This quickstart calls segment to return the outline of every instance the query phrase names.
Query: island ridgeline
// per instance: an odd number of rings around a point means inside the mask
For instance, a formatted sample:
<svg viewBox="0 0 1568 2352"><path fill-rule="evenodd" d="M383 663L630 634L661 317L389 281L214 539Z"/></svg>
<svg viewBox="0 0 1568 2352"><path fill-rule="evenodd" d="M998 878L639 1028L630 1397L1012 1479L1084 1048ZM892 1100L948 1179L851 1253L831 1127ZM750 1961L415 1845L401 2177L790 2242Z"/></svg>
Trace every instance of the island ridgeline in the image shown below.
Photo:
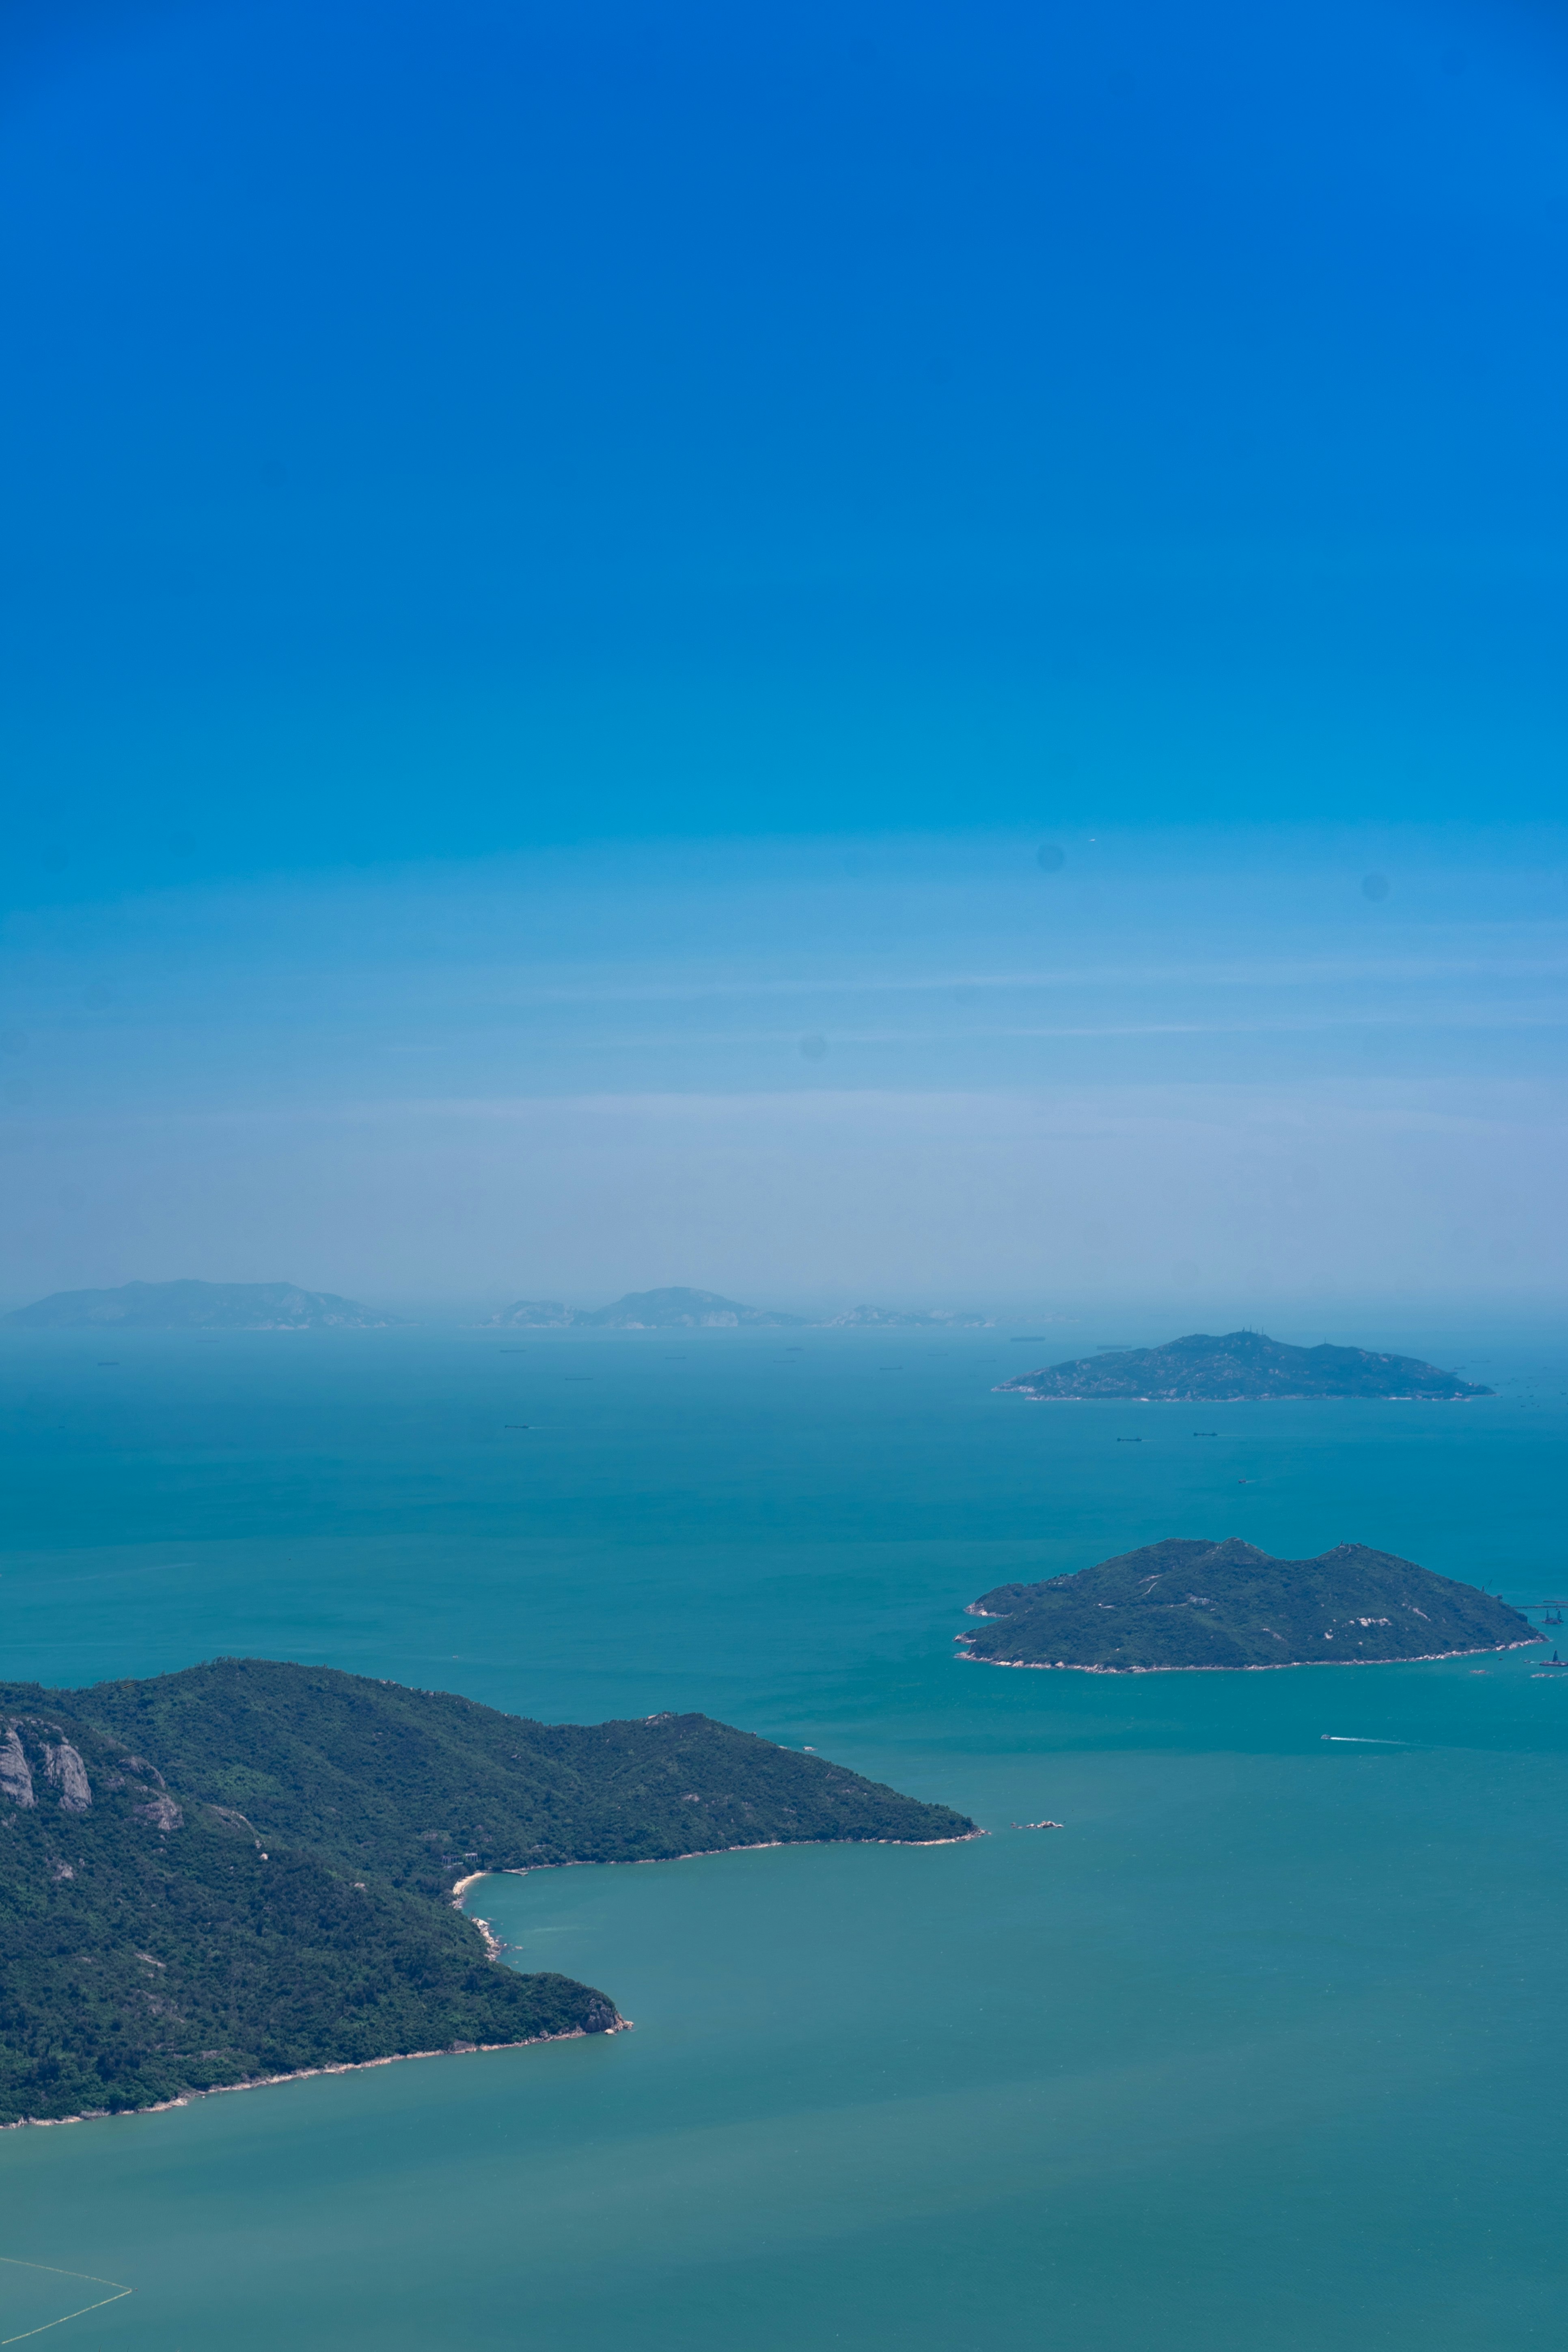
<svg viewBox="0 0 1568 2352"><path fill-rule="evenodd" d="M994 1621L976 1633L960 1635L964 1655L983 1663L1133 1671L1181 1668L1238 1668L1427 1659L1520 1646L1541 1638L1521 1612L1486 1593L1370 1547L1348 1542L1309 1559L1279 1559L1243 1541L1173 1538L1041 1583L1001 1585L971 1604L969 1613Z"/></svg>
<svg viewBox="0 0 1568 2352"><path fill-rule="evenodd" d="M1493 1391L1414 1358L1324 1343L1310 1349L1274 1340L1261 1333L1244 1329L1219 1338L1198 1333L1153 1348L1110 1350L1015 1376L998 1386L1037 1401L1104 1401L1212 1404L1257 1401L1357 1398L1393 1401L1454 1402L1491 1395Z"/></svg>
<svg viewBox="0 0 1568 2352"><path fill-rule="evenodd" d="M378 1329L395 1327L399 1319L333 1294L309 1291L291 1284L213 1283L192 1279L158 1283L132 1282L113 1288L59 1292L5 1315L0 1322L29 1329L69 1328L258 1331L317 1329Z"/></svg>

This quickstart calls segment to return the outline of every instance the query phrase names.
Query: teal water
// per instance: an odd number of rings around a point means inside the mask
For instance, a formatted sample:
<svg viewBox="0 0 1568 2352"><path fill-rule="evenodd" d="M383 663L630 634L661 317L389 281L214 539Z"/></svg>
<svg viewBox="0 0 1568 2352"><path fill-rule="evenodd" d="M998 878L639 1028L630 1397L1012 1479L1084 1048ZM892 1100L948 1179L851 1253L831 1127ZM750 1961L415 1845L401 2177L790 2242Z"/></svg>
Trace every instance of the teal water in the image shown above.
<svg viewBox="0 0 1568 2352"><path fill-rule="evenodd" d="M1526 1601L1561 1593L1562 1354L1502 1334L1471 1348L1500 1397L1468 1408L1039 1409L990 1392L1021 1358L1001 1334L931 1340L844 1334L541 1335L411 1332L215 1339L28 1338L0 1349L8 1501L0 1597L5 1673L77 1682L237 1650L322 1659L559 1718L698 1706L971 1811L994 1834L951 1849L796 1849L487 1881L475 1898L523 1966L553 1965L601 1983L637 2023L631 2035L306 2082L151 2116L0 2136L0 2342L89 2299L76 2272L134 2289L50 2336L63 2347L341 2345L601 2347L1062 2347L1062 2352L1481 2351L1556 2332L1563 2129L1554 2057L1568 1913L1560 1867L1567 1681L1541 1676L1538 1652L1423 1666L1108 1680L971 1667L949 1656L964 1601L1003 1577L1051 1572L1163 1533L1237 1534L1289 1553L1356 1536Z"/></svg>

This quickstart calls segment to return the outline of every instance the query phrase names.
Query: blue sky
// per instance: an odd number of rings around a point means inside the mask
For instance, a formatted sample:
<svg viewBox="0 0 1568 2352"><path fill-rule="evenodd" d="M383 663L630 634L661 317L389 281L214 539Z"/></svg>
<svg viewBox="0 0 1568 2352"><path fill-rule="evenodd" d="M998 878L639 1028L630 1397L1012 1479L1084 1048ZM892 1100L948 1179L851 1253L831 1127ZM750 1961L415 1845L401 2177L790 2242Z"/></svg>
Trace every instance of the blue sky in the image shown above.
<svg viewBox="0 0 1568 2352"><path fill-rule="evenodd" d="M1568 481L1568 33L1531 5L576 7L23 0L0 27L7 477L0 747L8 807L0 949L6 1150L22 1206L0 1242L6 1294L142 1274L278 1275L407 1297L685 1279L774 1294L1051 1297L1107 1285L1183 1298L1522 1292L1562 1282L1546 1179L1560 1136Z"/></svg>

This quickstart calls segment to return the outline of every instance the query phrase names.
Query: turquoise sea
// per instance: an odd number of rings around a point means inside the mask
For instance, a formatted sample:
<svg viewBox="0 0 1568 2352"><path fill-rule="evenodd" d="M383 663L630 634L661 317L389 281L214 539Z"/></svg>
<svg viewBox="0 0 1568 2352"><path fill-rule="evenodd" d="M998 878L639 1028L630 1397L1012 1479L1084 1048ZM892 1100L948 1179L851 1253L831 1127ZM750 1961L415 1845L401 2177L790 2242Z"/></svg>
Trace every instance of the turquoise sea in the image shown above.
<svg viewBox="0 0 1568 2352"><path fill-rule="evenodd" d="M1133 1331L1119 1328L1021 1349L1006 1334L516 1334L461 1329L232 1337L9 1335L0 1355L7 1469L0 1673L64 1683L164 1670L223 1651L323 1660L560 1720L698 1707L974 1813L993 1835L947 1849L795 1849L486 1881L473 1897L523 1966L551 1965L601 1984L637 2023L632 2034L310 2080L153 2116L0 2135L0 2343L95 2302L48 2341L87 2347L434 2347L894 2352L1489 2352L1552 2338L1562 2323L1564 2126L1558 2049L1568 1925L1562 1866L1568 1679L1541 1673L1542 1651L1429 1665L1106 1679L956 1664L963 1603L1001 1579L1057 1572L1167 1533L1242 1537L1298 1556L1354 1537L1526 1601L1563 1596L1563 1349L1518 1332L1389 1335L1495 1383L1498 1398L1466 1407L1037 1408L992 1391L1009 1371Z"/></svg>

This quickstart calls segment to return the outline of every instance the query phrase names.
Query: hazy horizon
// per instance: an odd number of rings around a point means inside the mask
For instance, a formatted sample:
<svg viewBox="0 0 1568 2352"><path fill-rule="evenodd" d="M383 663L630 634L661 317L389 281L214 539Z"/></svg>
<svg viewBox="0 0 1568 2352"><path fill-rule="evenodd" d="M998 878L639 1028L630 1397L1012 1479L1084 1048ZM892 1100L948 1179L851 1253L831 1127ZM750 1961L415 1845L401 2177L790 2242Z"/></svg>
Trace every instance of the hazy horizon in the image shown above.
<svg viewBox="0 0 1568 2352"><path fill-rule="evenodd" d="M1247 831L1052 835L1061 864L1042 869L1034 835L641 845L184 889L12 917L5 944L12 1217L0 1239L0 1286L8 1299L135 1278L288 1279L358 1297L562 1297L584 1304L679 1281L752 1301L987 1307L998 1300L1227 1299L1262 1318L1274 1299L1536 1302L1563 1293L1563 845L1539 830L1433 831Z"/></svg>
<svg viewBox="0 0 1568 2352"><path fill-rule="evenodd" d="M1539 296L1568 240L1568 47L1530 10L1362 8L931 12L591 8L570 20L457 8L69 4L6 19L8 311L27 361L0 387L15 467L1 749L14 811L0 891L0 1297L180 1276L293 1281L372 1298L610 1297L674 1281L782 1305L1169 1299L1179 1320L1438 1299L1529 1313L1563 1297L1568 723L1562 673L1563 317Z"/></svg>

